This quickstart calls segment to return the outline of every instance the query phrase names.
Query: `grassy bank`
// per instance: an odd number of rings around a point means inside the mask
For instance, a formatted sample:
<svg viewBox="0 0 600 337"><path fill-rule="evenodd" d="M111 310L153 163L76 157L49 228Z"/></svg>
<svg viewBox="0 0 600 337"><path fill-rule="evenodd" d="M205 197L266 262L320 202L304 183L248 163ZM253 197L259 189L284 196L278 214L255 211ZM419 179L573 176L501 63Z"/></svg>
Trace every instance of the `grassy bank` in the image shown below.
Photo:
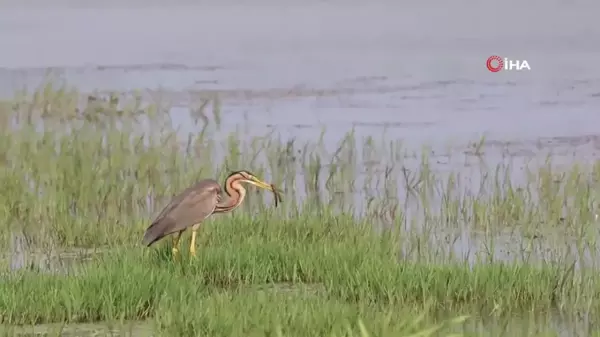
<svg viewBox="0 0 600 337"><path fill-rule="evenodd" d="M561 266L535 266L493 263L444 265L421 263L398 263L398 252L392 232L381 235L344 217L324 216L321 223L304 219L273 222L264 217L252 218L242 216L232 221L219 221L206 229L197 261L185 259L178 264L171 262L168 247L151 250L138 248L116 249L97 257L92 261L72 268L66 276L28 271L7 276L0 285L0 306L4 323L23 324L54 322L85 322L129 320L152 320L161 333L202 334L217 336L273 334L279 328L284 335L304 336L345 334L348 328L359 334L357 323L362 318L365 327L376 335L415 332L441 320L463 315L487 319L505 319L530 313L547 314L562 308L565 312L597 312L599 304L594 299L600 295L600 277L590 273L583 281L573 276L572 270ZM422 313L426 319L408 330L405 324ZM445 328L459 332L458 326Z"/></svg>
<svg viewBox="0 0 600 337"><path fill-rule="evenodd" d="M2 274L0 285L0 317L4 324L26 325L57 322L73 323L143 321L158 335L263 336L391 336L463 334L469 336L551 336L577 325L587 335L593 335L599 309L600 278L597 274L597 198L600 164L574 163L557 167L549 157L546 163L519 168L523 179L516 180L510 157L491 167L485 164L484 140L473 147L471 157L480 165L473 171L438 169L429 149L416 153L404 149L399 139L357 139L351 131L330 151L321 140L302 144L272 135L246 137L220 131L221 112L215 96L195 112L206 124L194 135L182 137L172 126L161 102L151 105L83 99L76 93L46 88L35 95L0 104L0 202L0 243L6 255L5 266L15 256L15 237L22 237L27 255L57 257L88 251L86 257L49 271L36 266ZM230 170L247 169L284 189L284 204L274 209L270 195L251 190L246 203L232 214L215 216L200 230L198 259L172 263L168 241L150 249L139 247L143 231L171 196L202 177L223 180Z"/></svg>

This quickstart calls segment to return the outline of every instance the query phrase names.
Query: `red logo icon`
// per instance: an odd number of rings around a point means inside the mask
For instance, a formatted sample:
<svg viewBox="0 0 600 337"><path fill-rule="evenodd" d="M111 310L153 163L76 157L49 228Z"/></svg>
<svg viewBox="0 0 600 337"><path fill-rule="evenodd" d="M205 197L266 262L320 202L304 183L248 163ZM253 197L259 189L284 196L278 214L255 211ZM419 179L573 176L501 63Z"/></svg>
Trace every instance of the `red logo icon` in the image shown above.
<svg viewBox="0 0 600 337"><path fill-rule="evenodd" d="M494 72L498 72L503 69L504 65L504 62L501 57L500 57L496 55L492 55L494 56L490 56L487 60L486 65L489 71Z"/></svg>

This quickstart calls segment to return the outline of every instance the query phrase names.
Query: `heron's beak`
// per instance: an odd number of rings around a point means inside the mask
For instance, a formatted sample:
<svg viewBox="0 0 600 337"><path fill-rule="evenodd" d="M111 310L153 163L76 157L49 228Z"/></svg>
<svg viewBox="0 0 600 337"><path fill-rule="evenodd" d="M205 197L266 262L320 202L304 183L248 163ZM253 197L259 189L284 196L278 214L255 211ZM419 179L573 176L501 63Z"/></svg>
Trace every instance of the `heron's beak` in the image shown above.
<svg viewBox="0 0 600 337"><path fill-rule="evenodd" d="M248 181L252 184L258 187L269 190L274 192L274 189L271 184L265 182L255 177L251 177L251 181Z"/></svg>

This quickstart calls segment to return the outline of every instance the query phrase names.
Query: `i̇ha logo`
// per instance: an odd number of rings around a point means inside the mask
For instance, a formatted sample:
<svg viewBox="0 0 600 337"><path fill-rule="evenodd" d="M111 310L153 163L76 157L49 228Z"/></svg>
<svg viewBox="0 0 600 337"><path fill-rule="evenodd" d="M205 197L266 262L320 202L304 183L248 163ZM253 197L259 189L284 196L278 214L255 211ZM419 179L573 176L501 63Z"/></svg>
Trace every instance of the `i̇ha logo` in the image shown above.
<svg viewBox="0 0 600 337"><path fill-rule="evenodd" d="M486 64L487 68L490 72L498 72L502 70L515 70L519 71L526 70L531 70L530 66L527 60L514 60L506 58L502 58L496 55L488 57Z"/></svg>

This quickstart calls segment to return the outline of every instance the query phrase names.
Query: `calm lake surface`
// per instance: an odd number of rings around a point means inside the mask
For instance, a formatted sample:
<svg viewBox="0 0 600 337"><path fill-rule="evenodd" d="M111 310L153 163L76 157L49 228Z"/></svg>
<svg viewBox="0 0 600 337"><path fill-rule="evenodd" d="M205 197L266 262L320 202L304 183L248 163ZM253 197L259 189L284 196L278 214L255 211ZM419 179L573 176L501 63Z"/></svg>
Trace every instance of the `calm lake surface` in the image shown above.
<svg viewBox="0 0 600 337"><path fill-rule="evenodd" d="M500 3L470 1L324 1L280 2L261 0L249 4L233 0L223 2L205 1L195 5L181 1L168 6L157 2L151 4L79 1L44 2L4 2L0 14L0 97L10 97L18 88L39 86L50 66L56 79L62 79L84 91L148 89L168 91L182 108L172 110L177 124L190 125L184 106L193 92L218 91L223 94L224 131L233 131L238 124L251 123L246 132L260 136L274 129L284 137L311 140L327 127L326 139L332 147L354 126L359 136L379 136L386 125L392 139L401 139L418 149L424 144L442 147L450 143L463 146L485 134L490 141L510 144L520 155L533 155L547 147L571 159L574 150L588 160L599 153L600 95L600 23L597 19L600 3L592 1L507 1ZM490 55L528 61L532 70L489 72L485 64Z"/></svg>

